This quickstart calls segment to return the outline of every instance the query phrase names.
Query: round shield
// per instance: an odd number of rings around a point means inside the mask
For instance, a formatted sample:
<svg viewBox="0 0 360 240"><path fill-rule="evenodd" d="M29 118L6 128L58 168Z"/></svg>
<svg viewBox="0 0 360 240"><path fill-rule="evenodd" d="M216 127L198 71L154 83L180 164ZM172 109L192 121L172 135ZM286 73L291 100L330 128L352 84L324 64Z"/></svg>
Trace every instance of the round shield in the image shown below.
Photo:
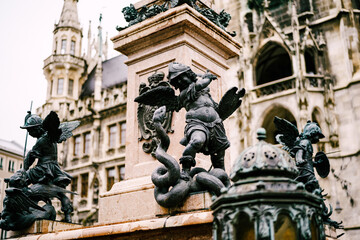
<svg viewBox="0 0 360 240"><path fill-rule="evenodd" d="M314 165L320 177L325 178L327 177L330 171L330 164L328 159L325 153L321 151L318 151L315 156L315 160Z"/></svg>

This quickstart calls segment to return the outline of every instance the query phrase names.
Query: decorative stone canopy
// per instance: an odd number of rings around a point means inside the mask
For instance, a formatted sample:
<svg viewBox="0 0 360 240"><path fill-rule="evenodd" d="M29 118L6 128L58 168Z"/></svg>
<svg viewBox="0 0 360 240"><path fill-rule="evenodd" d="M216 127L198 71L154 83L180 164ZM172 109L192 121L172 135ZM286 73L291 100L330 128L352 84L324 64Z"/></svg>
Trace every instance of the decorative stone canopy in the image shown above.
<svg viewBox="0 0 360 240"><path fill-rule="evenodd" d="M267 143L263 140L266 138L264 128L257 131L259 142L253 146L246 149L241 153L234 165L230 176L233 183L229 189L224 189L221 195L215 200L211 206L213 210L214 219L213 223L214 235L214 239L259 239L263 240L284 239L290 239L305 240L312 239L325 240L325 236L323 222L321 216L322 211L321 204L322 201L320 197L305 190L304 184L294 180L297 170L293 159L284 151L277 147Z"/></svg>
<svg viewBox="0 0 360 240"><path fill-rule="evenodd" d="M264 141L266 138L266 131L264 128L260 128L257 132L257 138L259 141L258 143L244 150L240 155L236 161L232 169L230 176L231 180L235 182L241 179L247 178L253 176L267 176L271 175L288 177L293 178L296 176L297 172L295 162L288 153L281 149Z"/></svg>

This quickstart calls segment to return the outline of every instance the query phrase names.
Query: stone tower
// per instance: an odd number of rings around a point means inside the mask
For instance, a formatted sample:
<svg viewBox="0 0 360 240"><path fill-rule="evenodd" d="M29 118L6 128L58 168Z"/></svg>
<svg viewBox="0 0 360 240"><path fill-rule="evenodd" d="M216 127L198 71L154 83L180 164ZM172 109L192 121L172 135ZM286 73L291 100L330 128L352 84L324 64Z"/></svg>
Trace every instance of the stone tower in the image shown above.
<svg viewBox="0 0 360 240"><path fill-rule="evenodd" d="M44 74L48 83L45 109L50 108L55 111L59 111L62 104L66 104L78 98L86 73L86 62L81 56L82 29L80 27L80 23L78 19L77 4L78 0L65 0L59 22L55 25L53 33L53 48L52 53L48 58L44 60ZM63 113L59 112L62 117Z"/></svg>

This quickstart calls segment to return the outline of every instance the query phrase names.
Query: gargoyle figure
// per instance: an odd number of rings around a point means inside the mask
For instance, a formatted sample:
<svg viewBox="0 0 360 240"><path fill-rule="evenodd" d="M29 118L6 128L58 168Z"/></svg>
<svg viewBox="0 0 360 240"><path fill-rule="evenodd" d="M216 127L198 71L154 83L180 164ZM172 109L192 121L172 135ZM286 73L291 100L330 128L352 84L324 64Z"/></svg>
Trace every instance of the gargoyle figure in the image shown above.
<svg viewBox="0 0 360 240"><path fill-rule="evenodd" d="M6 230L20 230L29 227L35 220L42 219L55 220L56 216L56 212L51 202L52 197L61 200L61 196L65 193L76 194L57 186L37 183L28 187L28 179L26 171L24 169L20 169L13 175L9 178L5 179L5 182L10 186L5 190L6 194L3 204L4 208L1 214L0 228ZM38 205L39 201L45 202L45 205L41 206Z"/></svg>
<svg viewBox="0 0 360 240"><path fill-rule="evenodd" d="M56 113L51 111L44 120L44 121L38 116L29 112L25 119L25 124L21 128L26 129L31 136L38 139L32 149L28 153L24 161L24 169L26 172L28 184L36 184L38 183L48 185L54 185L63 188L70 184L72 177L67 173L61 170L57 160L57 143L60 143L72 136L72 131L79 126L80 122L76 121L60 123L60 121ZM58 195L61 202L62 208L61 208L65 215L65 222L71 222L71 217L70 215L73 210L72 204L68 198L64 193L59 193ZM30 166L34 163L35 159L38 159L37 165L31 169Z"/></svg>
<svg viewBox="0 0 360 240"><path fill-rule="evenodd" d="M295 180L303 183L306 190L319 196L322 198L322 190L315 176L314 167L315 167L320 177L324 178L328 176L330 169L329 160L324 152L318 152L315 157L315 161L313 161L313 149L312 144L318 143L320 139L325 137L317 123L308 121L304 128L303 132L300 135L296 126L295 126L287 120L275 117L274 122L280 134L275 137L277 141L284 146L283 149L289 152L291 156L295 158L296 163L299 173ZM323 212L322 218L325 222L337 228L341 228L341 222L339 223L334 221L329 218L332 213L332 209L330 205L330 210L329 212L323 200L322 204Z"/></svg>
<svg viewBox="0 0 360 240"><path fill-rule="evenodd" d="M189 184L193 178L197 171L206 172L197 168L191 169L196 164L195 159L195 155L200 152L210 156L213 167L213 171L219 171L225 173L224 161L225 151L230 145L225 132L223 121L233 113L241 104L241 99L245 93L245 89L239 90L235 87L226 92L219 104L214 101L209 92L209 84L218 77L208 72L201 76L199 76L192 71L190 67L179 63L174 62L169 64L169 73L168 78L172 86L180 90L180 95L176 97L174 89L165 86L152 89L135 98L136 102L153 106L166 106L166 110L177 111L184 107L187 111L186 116L186 126L184 132L184 137L180 143L185 146L180 162L182 165L181 179L186 181L182 184ZM162 137L160 145L164 143L166 137ZM168 171L160 170L159 175ZM156 158L161 162L157 154L158 150L156 152ZM176 186L171 191L176 191ZM155 113L153 119L157 119ZM154 121L154 127L158 130ZM177 164L175 159L173 165ZM168 149L163 146L162 149Z"/></svg>

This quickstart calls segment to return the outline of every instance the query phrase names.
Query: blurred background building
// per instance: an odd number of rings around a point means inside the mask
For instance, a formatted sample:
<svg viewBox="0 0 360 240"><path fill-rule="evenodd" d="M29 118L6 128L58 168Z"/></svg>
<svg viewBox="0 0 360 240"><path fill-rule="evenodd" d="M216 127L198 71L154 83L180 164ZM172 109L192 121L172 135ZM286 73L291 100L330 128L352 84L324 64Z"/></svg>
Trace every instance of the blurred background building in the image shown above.
<svg viewBox="0 0 360 240"><path fill-rule="evenodd" d="M231 156L237 157L245 148L254 144L257 128L264 127L267 132L267 142L275 144L276 129L273 123L274 116L284 118L295 124L301 132L307 120L317 121L326 137L317 145L317 149L327 152L331 163L331 171L329 177L320 180L320 184L327 194L327 200L334 208L333 219L344 221L346 234L343 239L353 239L360 231L359 186L355 184L360 178L357 170L360 166L360 57L359 49L360 13L360 3L354 0L215 0L209 3L217 10L225 9L232 17L227 30L237 32L236 38L243 46L240 57L231 63L231 71L236 73L229 81L246 88L247 93L240 110L232 117L236 123L236 127L229 136L232 144ZM125 138L126 126L127 77L126 56L121 55L107 60L107 38L103 39L101 25L98 26L97 37L92 38L91 27L88 31L87 53L81 52L82 31L77 15L77 0L64 0L64 5L59 22L54 26L53 49L50 55L44 62L44 72L48 85L46 103L36 111L44 118L51 109L57 111L62 121L81 120L81 125L74 133L74 137L59 146L59 161L65 170L75 177L70 189L79 193L74 199L75 212L74 221L89 225L97 221L97 207L99 195L109 190L113 184L125 178L124 164L126 140Z"/></svg>
<svg viewBox="0 0 360 240"><path fill-rule="evenodd" d="M0 211L4 210L3 209L3 202L5 195L5 190L7 186L7 182L6 184L4 180L6 178L10 178L14 173L15 172L23 167L23 163L24 149L21 145L14 141L9 141L1 139L0 140Z"/></svg>

